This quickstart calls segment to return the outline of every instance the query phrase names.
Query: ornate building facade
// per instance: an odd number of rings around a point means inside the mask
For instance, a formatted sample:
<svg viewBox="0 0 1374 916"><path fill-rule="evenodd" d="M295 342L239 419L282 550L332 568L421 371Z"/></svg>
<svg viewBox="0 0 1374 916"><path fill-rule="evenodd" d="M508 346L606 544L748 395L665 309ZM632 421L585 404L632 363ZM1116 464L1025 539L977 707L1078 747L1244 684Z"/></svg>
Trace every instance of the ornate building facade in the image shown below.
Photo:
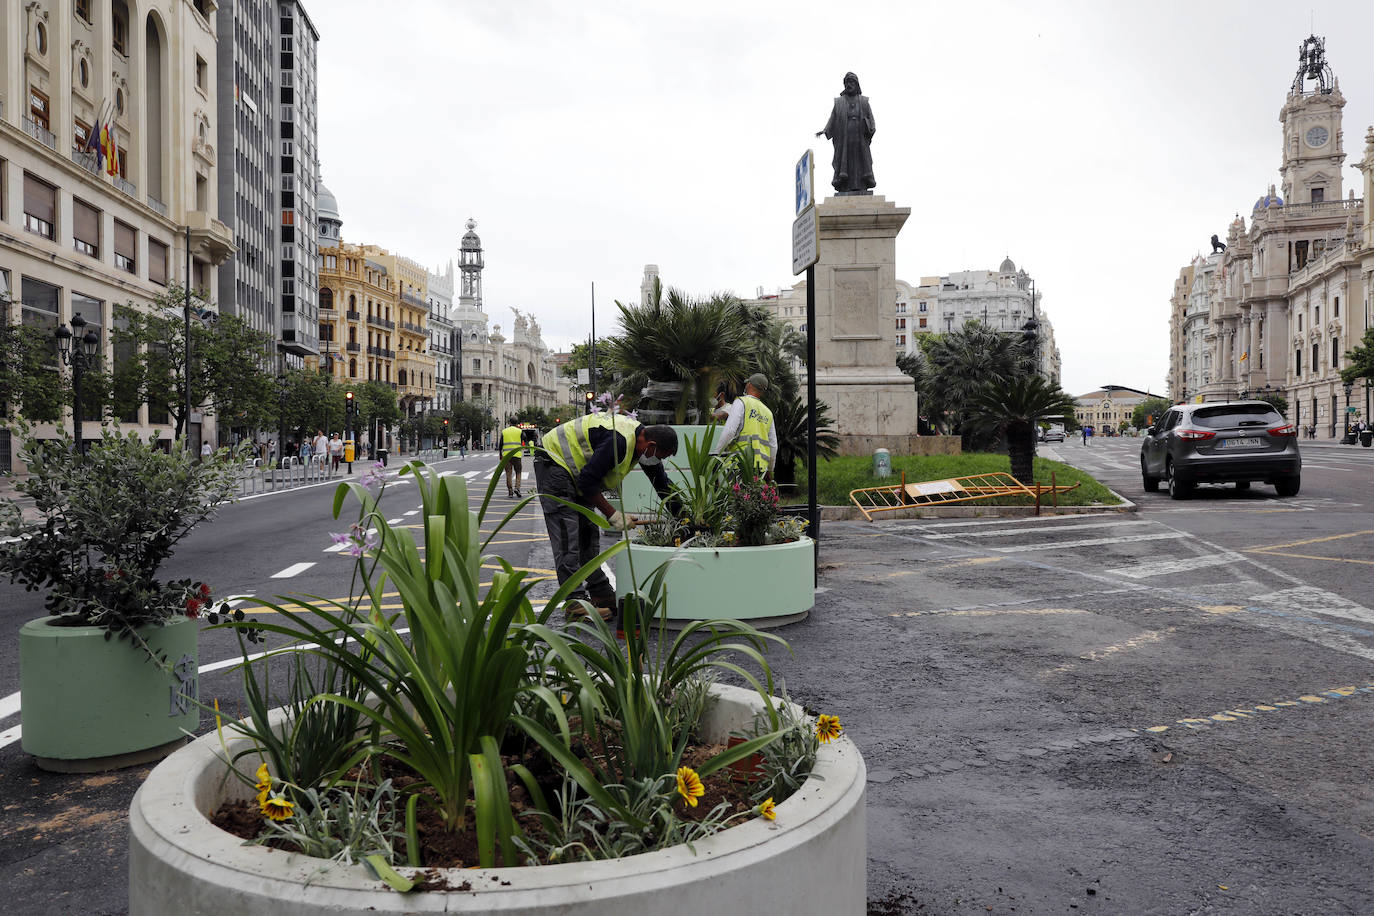
<svg viewBox="0 0 1374 916"><path fill-rule="evenodd" d="M1345 353L1358 344L1370 322L1370 295L1374 256L1370 209L1374 178L1374 128L1367 135L1364 159L1358 164L1364 183L1364 199L1343 195L1342 167L1346 156L1341 115L1346 100L1325 57L1324 40L1312 35L1301 44L1299 68L1278 115L1282 130L1279 188L1272 185L1251 207L1249 227L1239 214L1229 227L1224 250L1196 258L1176 283L1171 308L1170 394L1176 400L1250 396L1273 391L1289 400L1289 420L1324 437L1341 437L1348 417L1340 371L1346 366ZM1369 404L1350 403L1359 415L1368 416Z"/></svg>
<svg viewBox="0 0 1374 916"><path fill-rule="evenodd" d="M177 282L205 291L216 290L219 265L233 252L233 235L217 217L216 90L217 37L214 0L28 0L0 5L0 192L0 302L6 318L50 333L79 313L98 337L103 365L119 359L109 339L116 305L145 306ZM87 143L97 124L110 126L116 146L110 175ZM167 416L151 415L146 405L120 420L129 428L172 436ZM0 468L12 467L14 443L0 430ZM189 434L197 448L202 436L202 416L193 413ZM37 424L37 435L53 436L56 424ZM189 277L185 268L188 244L191 258ZM83 411L86 421L103 419ZM69 409L60 422L71 423Z"/></svg>

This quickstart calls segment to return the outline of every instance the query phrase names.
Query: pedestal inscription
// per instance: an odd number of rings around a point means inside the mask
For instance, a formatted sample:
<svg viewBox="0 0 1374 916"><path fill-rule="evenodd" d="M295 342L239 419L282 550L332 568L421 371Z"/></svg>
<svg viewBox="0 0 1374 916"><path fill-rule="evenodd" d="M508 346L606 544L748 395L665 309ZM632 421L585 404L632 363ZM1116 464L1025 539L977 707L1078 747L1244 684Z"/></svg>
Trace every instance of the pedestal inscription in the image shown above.
<svg viewBox="0 0 1374 916"><path fill-rule="evenodd" d="M879 318L879 269L875 267L835 267L834 272L833 313L830 333L831 339L871 339L880 337Z"/></svg>

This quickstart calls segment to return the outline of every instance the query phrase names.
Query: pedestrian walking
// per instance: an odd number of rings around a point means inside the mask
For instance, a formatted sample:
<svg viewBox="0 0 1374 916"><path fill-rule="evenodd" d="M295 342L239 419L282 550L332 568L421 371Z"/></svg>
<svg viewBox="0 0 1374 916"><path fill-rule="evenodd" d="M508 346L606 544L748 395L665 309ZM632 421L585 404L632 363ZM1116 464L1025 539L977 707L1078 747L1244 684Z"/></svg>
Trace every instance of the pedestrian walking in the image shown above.
<svg viewBox="0 0 1374 916"><path fill-rule="evenodd" d="M505 478L509 498L521 498L520 486L523 472L522 463L522 430L512 420L501 432L502 447L500 456L502 461L509 460L505 467Z"/></svg>
<svg viewBox="0 0 1374 916"><path fill-rule="evenodd" d="M761 399L769 384L763 373L755 373L746 380L745 393L730 404L725 424L722 430L718 452L723 455L730 451L741 451L752 449L756 473L771 483L778 445L773 415Z"/></svg>
<svg viewBox="0 0 1374 916"><path fill-rule="evenodd" d="M200 456L202 461L206 461L210 459L213 453L213 449L211 445L208 441L204 441L201 448Z"/></svg>
<svg viewBox="0 0 1374 916"><path fill-rule="evenodd" d="M306 436L302 438L299 450L299 457L302 463L308 463L312 455L312 449L310 437Z"/></svg>
<svg viewBox="0 0 1374 916"><path fill-rule="evenodd" d="M669 425L645 426L623 414L599 413L581 416L550 431L543 437L542 448L534 455L534 473L554 558L555 571L560 585L599 554L600 529L588 518L560 500L599 510L616 530L625 531L632 522L606 499L602 491L617 488L638 462L661 498L668 498L672 487L660 461L677 453L677 434ZM569 600L588 600L607 621L615 614L615 591L605 573L597 567ZM570 620L587 614L581 604L565 604L565 613ZM678 510L670 504L669 509L675 516Z"/></svg>
<svg viewBox="0 0 1374 916"><path fill-rule="evenodd" d="M344 450L344 445L343 441L338 433L333 433L329 442L329 455L331 462L333 471L337 471L342 461Z"/></svg>
<svg viewBox="0 0 1374 916"><path fill-rule="evenodd" d="M312 452L321 468L325 467L328 460L329 452L329 440L325 435L322 429L317 429L317 434L312 444Z"/></svg>
<svg viewBox="0 0 1374 916"><path fill-rule="evenodd" d="M460 459L465 461L466 457L467 443L468 441L466 436L458 438L458 448L460 452Z"/></svg>

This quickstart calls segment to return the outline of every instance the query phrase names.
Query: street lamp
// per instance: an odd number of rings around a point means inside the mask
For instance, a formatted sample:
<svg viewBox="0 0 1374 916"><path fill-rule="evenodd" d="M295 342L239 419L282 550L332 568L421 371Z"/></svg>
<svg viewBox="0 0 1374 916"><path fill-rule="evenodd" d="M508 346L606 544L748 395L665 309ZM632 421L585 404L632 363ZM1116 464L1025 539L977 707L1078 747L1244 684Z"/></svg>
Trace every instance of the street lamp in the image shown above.
<svg viewBox="0 0 1374 916"><path fill-rule="evenodd" d="M281 369L277 377L277 382L279 390L279 433L277 450L278 468L285 468L286 446L286 409L289 386L289 379L285 371L285 364L283 359Z"/></svg>
<svg viewBox="0 0 1374 916"><path fill-rule="evenodd" d="M1352 380L1348 380L1343 383L1342 387L1345 395L1345 408L1343 444L1348 444L1354 441L1351 432L1350 419L1350 397L1354 386Z"/></svg>
<svg viewBox="0 0 1374 916"><path fill-rule="evenodd" d="M69 323L71 328L60 324L54 332L62 362L72 367L73 385L73 432L77 454L84 453L82 431L82 414L83 410L81 396L82 378L85 371L96 364L100 342L99 336L93 329L86 330L88 322L78 312L73 315ZM74 337L78 346L72 346Z"/></svg>

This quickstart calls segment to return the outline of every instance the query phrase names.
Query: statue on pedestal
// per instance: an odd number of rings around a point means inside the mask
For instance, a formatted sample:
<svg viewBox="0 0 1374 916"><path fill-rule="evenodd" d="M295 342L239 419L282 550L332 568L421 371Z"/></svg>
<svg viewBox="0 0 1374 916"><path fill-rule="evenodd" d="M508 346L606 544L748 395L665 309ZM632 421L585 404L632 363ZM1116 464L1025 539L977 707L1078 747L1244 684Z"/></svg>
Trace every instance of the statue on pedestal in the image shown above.
<svg viewBox="0 0 1374 916"><path fill-rule="evenodd" d="M843 94L835 98L830 117L824 129L816 134L833 140L834 153L832 161L834 173L832 184L838 195L871 195L875 182L870 143L876 128L868 98L862 95L857 77L853 72L845 73Z"/></svg>

